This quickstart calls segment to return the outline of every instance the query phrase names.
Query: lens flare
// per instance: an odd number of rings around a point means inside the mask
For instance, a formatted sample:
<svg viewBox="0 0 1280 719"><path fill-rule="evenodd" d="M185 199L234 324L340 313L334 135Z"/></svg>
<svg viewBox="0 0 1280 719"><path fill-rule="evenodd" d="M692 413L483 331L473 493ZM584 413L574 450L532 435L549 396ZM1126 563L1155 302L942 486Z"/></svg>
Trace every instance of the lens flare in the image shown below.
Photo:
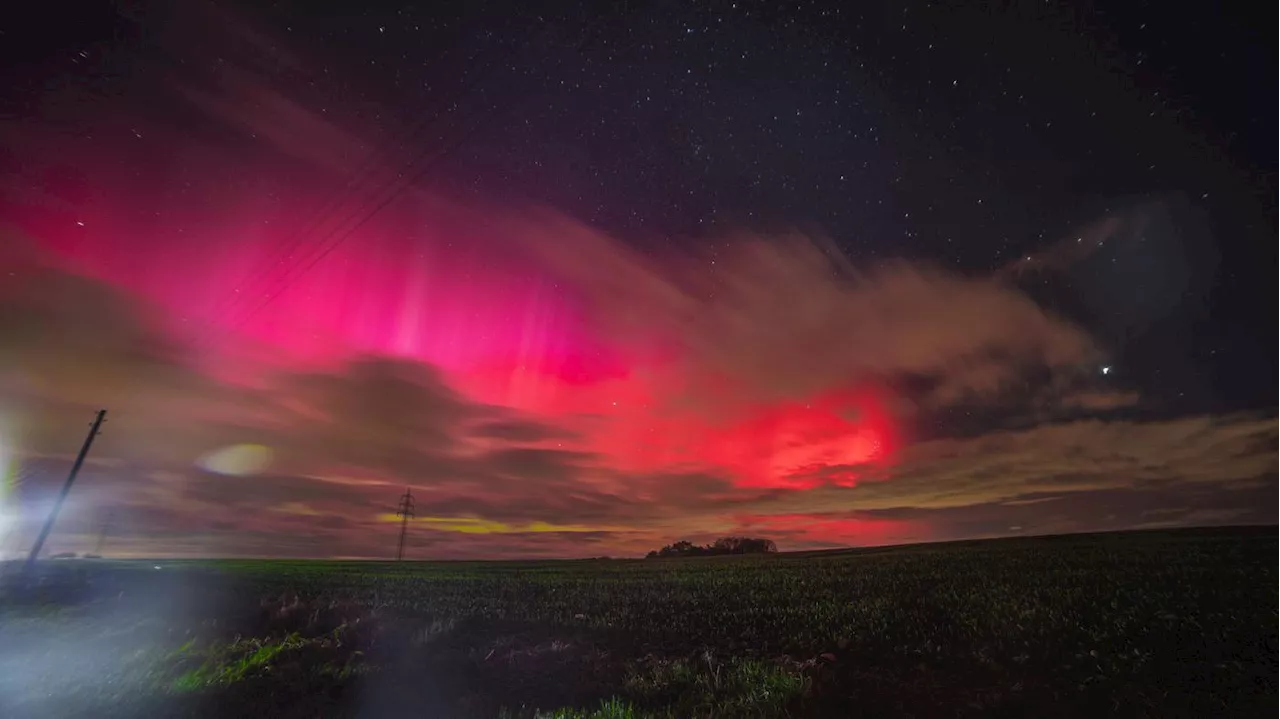
<svg viewBox="0 0 1280 719"><path fill-rule="evenodd" d="M198 467L212 473L229 476L252 476L260 474L269 467L273 458L273 451L266 446L254 444L238 444L216 450L201 457L196 463Z"/></svg>

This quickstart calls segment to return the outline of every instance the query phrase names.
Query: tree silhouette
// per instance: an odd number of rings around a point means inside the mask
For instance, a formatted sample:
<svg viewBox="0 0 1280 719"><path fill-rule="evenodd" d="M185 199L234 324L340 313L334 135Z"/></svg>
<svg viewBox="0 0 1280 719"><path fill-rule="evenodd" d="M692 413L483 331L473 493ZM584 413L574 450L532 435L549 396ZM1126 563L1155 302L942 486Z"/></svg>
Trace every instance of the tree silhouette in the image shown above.
<svg viewBox="0 0 1280 719"><path fill-rule="evenodd" d="M770 539L730 536L720 538L708 546L696 545L687 540L681 540L647 554L645 558L708 556L777 553L776 544Z"/></svg>

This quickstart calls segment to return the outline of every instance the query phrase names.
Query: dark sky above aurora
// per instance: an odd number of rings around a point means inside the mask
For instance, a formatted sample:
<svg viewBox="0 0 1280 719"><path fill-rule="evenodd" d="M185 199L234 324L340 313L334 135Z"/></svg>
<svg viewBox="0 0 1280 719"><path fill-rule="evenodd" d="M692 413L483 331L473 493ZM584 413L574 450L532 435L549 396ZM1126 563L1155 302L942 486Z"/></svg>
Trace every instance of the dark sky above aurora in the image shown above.
<svg viewBox="0 0 1280 719"><path fill-rule="evenodd" d="M0 153L0 541L5 552L24 551L99 406L111 417L65 510L49 550L88 551L111 515L107 554L384 556L395 547L394 502L407 485L419 500L410 553L421 558L634 555L676 539L741 533L771 537L784 549L1196 524L1274 523L1277 517L1276 326L1272 312L1276 263L1274 41L1265 18L1156 4L1024 3L995 11L917 3L632 2L621 4L458 3L458 9L388 4L120 2L39 8L5 26Z"/></svg>

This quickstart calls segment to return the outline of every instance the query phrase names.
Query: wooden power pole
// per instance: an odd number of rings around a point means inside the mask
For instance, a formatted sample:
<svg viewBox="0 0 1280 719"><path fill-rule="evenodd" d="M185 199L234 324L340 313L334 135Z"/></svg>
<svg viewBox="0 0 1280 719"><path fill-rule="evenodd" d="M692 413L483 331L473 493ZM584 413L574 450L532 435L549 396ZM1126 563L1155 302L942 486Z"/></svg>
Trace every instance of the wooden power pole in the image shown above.
<svg viewBox="0 0 1280 719"><path fill-rule="evenodd" d="M399 561L403 559L404 548L407 530L407 524L409 519L415 516L414 501L410 489L406 487L406 492L400 499L397 514L402 520L402 524L400 533L396 560Z"/></svg>
<svg viewBox="0 0 1280 719"><path fill-rule="evenodd" d="M43 546L55 523L61 508L79 472L95 438L99 434L101 426L105 420L107 411L103 409L97 412L94 420L90 426L90 430L76 458L65 483L28 556L26 564L27 569L32 568Z"/></svg>

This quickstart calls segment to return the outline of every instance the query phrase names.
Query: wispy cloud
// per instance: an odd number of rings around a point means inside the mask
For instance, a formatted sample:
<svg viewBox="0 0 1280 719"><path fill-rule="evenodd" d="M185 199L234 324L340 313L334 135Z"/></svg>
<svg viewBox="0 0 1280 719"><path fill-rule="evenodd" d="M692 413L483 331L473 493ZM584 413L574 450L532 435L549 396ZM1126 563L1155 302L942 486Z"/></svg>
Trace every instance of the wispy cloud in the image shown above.
<svg viewBox="0 0 1280 719"><path fill-rule="evenodd" d="M674 348L680 355L690 390L696 393L708 387L763 399L804 398L832 387L908 378L926 390L915 399L935 408L973 399L988 400L1038 384L1061 386L1093 373L1102 353L1086 332L1037 305L1031 298L995 277L966 277L932 266L896 261L860 270L832 255L820 241L798 233L780 238L729 234L714 252L660 262L569 218L533 210L502 229L526 240L526 246L584 296L599 331L625 344Z"/></svg>

